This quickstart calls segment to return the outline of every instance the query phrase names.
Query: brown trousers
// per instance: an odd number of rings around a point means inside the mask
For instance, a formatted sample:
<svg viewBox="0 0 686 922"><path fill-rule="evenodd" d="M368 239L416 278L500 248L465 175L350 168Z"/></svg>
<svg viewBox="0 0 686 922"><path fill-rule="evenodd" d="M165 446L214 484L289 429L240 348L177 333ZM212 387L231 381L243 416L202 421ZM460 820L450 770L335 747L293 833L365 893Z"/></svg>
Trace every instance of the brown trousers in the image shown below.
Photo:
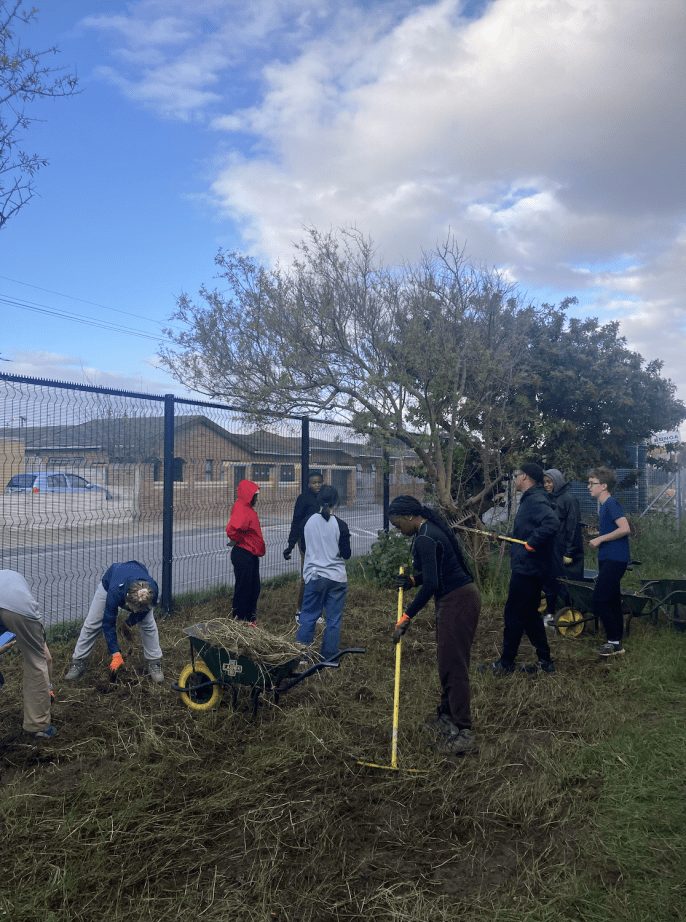
<svg viewBox="0 0 686 922"><path fill-rule="evenodd" d="M438 669L441 686L441 700L439 712L447 715L455 726L461 729L471 729L471 695L469 679L470 653L478 623L481 606L481 597L478 589L473 582L444 596L436 601L436 630Z"/></svg>
<svg viewBox="0 0 686 922"><path fill-rule="evenodd" d="M23 697L24 707L23 730L33 733L47 729L51 722L51 707L49 666L43 626L41 621L29 618L0 607L0 618L7 629L16 635L16 643L23 660Z"/></svg>

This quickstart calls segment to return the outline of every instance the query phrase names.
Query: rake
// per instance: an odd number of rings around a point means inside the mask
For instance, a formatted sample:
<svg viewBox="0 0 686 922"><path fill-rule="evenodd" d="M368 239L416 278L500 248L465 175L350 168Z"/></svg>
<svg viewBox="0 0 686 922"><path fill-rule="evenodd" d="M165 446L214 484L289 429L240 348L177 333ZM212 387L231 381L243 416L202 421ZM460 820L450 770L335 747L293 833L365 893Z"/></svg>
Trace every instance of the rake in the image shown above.
<svg viewBox="0 0 686 922"><path fill-rule="evenodd" d="M370 768L397 771L401 770L397 764L399 711L400 687L400 669L402 641L402 636L396 645L394 701L393 714L392 749L391 765L384 765L357 760L357 764ZM398 608L397 621L399 622L403 613L403 589L399 586L398 597ZM424 773L428 770L406 768L402 768L403 771L418 773ZM404 568L400 566L399 571L400 576L404 573Z"/></svg>

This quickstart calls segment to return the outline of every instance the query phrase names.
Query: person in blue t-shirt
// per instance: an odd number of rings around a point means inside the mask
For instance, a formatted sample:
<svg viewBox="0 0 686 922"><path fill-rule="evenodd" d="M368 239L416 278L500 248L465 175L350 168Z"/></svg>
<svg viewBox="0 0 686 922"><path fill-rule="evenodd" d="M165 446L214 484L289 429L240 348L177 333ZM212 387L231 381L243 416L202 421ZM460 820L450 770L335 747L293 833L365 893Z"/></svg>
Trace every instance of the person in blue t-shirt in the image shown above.
<svg viewBox="0 0 686 922"><path fill-rule="evenodd" d="M602 466L590 471L588 482L589 493L600 503L599 524L599 535L589 542L590 546L598 549L598 575L593 593L593 614L602 621L607 641L597 652L603 657L625 653L622 643L623 627L623 617L621 601L621 580L631 559L628 538L630 527L620 503L610 495L616 485L616 475L612 469Z"/></svg>

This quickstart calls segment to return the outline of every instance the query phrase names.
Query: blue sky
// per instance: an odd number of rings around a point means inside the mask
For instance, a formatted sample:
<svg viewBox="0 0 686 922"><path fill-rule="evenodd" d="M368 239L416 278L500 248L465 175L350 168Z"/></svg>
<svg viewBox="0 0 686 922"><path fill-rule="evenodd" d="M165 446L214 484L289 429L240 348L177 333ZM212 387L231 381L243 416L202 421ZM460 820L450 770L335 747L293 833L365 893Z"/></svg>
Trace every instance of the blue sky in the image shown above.
<svg viewBox="0 0 686 922"><path fill-rule="evenodd" d="M48 101L30 112L45 120L27 131L27 147L47 157L51 164L37 176L37 196L0 233L0 278L3 371L161 393L183 391L156 363L157 342L181 292L195 294L202 283L212 284L217 248L240 249L265 261L288 260L305 223L324 229L353 224L374 238L387 263L414 259L452 231L474 261L501 267L534 298L551 301L576 294L579 314L619 320L630 345L648 359L660 358L686 400L684 274L686 187L683 159L686 122L686 22L683 0L437 0L342 0L194 0L37 0L39 23L21 32L33 50L59 44L58 64L78 71L82 94L70 100ZM151 339L66 320L59 311L149 334Z"/></svg>

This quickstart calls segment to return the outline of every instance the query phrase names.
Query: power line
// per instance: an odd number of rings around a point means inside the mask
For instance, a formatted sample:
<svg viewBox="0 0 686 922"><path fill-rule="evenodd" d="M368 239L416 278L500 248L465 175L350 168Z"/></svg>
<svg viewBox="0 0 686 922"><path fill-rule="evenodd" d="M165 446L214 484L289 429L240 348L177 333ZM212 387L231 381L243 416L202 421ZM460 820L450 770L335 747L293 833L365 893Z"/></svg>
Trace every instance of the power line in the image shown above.
<svg viewBox="0 0 686 922"><path fill-rule="evenodd" d="M88 319L81 316L49 308L48 306L11 298L0 295L0 304L5 304L9 306L31 311L38 313L111 331L153 340L157 342L170 343L171 341L161 336L103 321Z"/></svg>
<svg viewBox="0 0 686 922"><path fill-rule="evenodd" d="M98 303L68 295L28 283L6 277L0 275L0 279L8 281L38 290L82 303L134 317L138 319L146 320L153 323L158 323L158 321L143 316L119 309L114 308Z"/></svg>

